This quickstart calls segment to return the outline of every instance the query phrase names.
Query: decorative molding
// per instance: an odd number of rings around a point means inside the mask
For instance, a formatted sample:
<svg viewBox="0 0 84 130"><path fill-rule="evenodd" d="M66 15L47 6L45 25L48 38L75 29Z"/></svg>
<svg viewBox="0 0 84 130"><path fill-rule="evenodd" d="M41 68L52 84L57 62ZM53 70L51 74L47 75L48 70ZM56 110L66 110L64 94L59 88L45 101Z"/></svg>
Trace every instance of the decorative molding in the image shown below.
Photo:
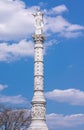
<svg viewBox="0 0 84 130"><path fill-rule="evenodd" d="M45 105L43 104L33 104L32 109L31 116L33 121L33 119L41 119L45 120L45 114L46 116L45 112L46 113Z"/></svg>
<svg viewBox="0 0 84 130"><path fill-rule="evenodd" d="M38 41L44 42L45 38L44 35L40 34L38 35L32 35L32 39L33 38L35 43L40 43Z"/></svg>

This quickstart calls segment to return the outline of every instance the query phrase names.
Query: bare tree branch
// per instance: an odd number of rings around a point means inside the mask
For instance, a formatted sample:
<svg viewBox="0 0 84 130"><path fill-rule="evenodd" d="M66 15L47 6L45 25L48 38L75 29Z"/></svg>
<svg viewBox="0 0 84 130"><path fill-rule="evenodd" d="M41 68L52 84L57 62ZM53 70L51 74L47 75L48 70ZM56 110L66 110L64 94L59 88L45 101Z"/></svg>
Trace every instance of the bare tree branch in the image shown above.
<svg viewBox="0 0 84 130"><path fill-rule="evenodd" d="M16 110L7 109L1 106L0 107L0 130L18 130L23 129L23 130L27 128L31 122L31 120L30 111L26 109L22 109L20 110L16 109Z"/></svg>

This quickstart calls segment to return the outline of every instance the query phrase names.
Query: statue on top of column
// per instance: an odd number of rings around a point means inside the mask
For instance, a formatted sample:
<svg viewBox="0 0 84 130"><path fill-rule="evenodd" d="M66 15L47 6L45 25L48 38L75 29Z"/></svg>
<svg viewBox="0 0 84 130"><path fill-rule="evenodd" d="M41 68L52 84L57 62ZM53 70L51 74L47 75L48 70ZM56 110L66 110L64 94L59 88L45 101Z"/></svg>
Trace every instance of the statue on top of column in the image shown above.
<svg viewBox="0 0 84 130"><path fill-rule="evenodd" d="M39 10L38 8L36 14L33 14L35 21L35 25L34 25L36 29L35 32L35 34L38 34L36 35L41 34L43 33L43 28L44 24L43 19L43 13L40 12L40 8Z"/></svg>

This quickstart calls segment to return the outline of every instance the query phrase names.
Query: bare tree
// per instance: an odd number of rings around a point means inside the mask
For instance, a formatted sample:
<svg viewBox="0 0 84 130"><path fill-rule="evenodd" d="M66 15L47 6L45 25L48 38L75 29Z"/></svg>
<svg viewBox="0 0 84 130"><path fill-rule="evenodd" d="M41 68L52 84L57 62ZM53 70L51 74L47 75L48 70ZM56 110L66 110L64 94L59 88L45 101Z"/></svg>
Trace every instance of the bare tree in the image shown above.
<svg viewBox="0 0 84 130"><path fill-rule="evenodd" d="M31 121L30 111L26 109L23 109L19 110L21 109L17 110L18 109L14 110L8 109L4 109L0 111L0 130L26 130L26 129L29 125Z"/></svg>

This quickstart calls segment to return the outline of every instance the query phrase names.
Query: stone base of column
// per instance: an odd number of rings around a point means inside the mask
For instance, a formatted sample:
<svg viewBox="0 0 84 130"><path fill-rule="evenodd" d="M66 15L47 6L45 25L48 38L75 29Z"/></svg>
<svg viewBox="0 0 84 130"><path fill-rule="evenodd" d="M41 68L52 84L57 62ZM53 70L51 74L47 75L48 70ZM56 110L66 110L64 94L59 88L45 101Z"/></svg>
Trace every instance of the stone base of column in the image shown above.
<svg viewBox="0 0 84 130"><path fill-rule="evenodd" d="M44 120L36 120L32 121L32 122L28 129L26 130L49 130Z"/></svg>

